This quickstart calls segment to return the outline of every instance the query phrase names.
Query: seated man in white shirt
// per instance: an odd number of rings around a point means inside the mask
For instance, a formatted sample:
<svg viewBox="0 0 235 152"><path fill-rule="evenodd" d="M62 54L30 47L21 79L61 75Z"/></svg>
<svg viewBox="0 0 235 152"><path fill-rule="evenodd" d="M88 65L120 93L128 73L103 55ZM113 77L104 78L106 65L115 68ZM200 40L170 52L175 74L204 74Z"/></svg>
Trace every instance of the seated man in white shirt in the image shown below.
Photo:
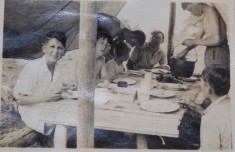
<svg viewBox="0 0 235 152"><path fill-rule="evenodd" d="M43 44L42 45L42 51L44 52L44 56L31 62L24 67L19 76L18 80L16 84L13 92L16 99L19 105L19 112L23 121L25 122L27 126L38 132L43 134L48 135L52 134L54 129L55 129L54 142L54 147L61 146L65 145L58 145L56 141L60 138L64 138L57 135L60 134L66 136L66 128L60 126L55 128L56 125L48 124L40 120L40 115L41 109L36 108L40 103L56 101L60 100L63 97L61 92L62 86L61 77L59 67L57 63L62 57L65 53L66 37L65 33L58 31L52 31L47 34Z"/></svg>
<svg viewBox="0 0 235 152"><path fill-rule="evenodd" d="M200 149L218 150L231 149L232 147L232 137L231 114L231 109L230 97L229 99L228 94L230 87L230 74L229 70L221 66L217 65L213 65L205 68L202 73L201 84L201 88L205 99L203 105L197 105L196 103L187 101L186 103L195 108L196 111L202 114L201 124L200 129L200 140L201 144Z"/></svg>
<svg viewBox="0 0 235 152"><path fill-rule="evenodd" d="M225 69L225 68L215 65L210 67L206 67L202 73L201 85L203 94L204 94L205 99L211 100L211 104L203 111L202 116L200 131L201 149L214 149L218 150L231 149L232 147L232 137L231 114L231 106L230 99L227 94L228 94L230 87L230 74L229 70Z"/></svg>

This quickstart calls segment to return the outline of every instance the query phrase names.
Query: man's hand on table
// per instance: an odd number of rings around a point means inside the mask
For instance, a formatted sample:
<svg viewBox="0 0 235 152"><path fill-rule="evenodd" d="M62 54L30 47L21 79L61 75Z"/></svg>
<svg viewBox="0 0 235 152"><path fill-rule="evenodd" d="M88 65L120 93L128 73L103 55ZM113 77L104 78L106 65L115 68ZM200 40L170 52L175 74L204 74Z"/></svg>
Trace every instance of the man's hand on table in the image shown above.
<svg viewBox="0 0 235 152"><path fill-rule="evenodd" d="M62 99L62 92L61 91L57 92L53 92L51 91L47 93L46 92L45 99L46 102L57 101L61 99Z"/></svg>
<svg viewBox="0 0 235 152"><path fill-rule="evenodd" d="M189 99L180 99L179 102L184 108L184 106L190 109L192 109L196 111L201 114L202 114L202 113L204 110L204 108L200 105Z"/></svg>
<svg viewBox="0 0 235 152"><path fill-rule="evenodd" d="M183 105L190 106L188 107L193 109L198 105L196 103L189 99L181 99L180 98L179 103Z"/></svg>
<svg viewBox="0 0 235 152"><path fill-rule="evenodd" d="M61 97L62 99L66 99L70 97L72 94L73 96L73 91L77 90L77 86L76 85L72 83L68 84L66 83L62 83L62 87L60 91L61 93Z"/></svg>
<svg viewBox="0 0 235 152"><path fill-rule="evenodd" d="M61 93L62 92L67 92L71 90L72 91L76 90L77 88L78 87L74 84L72 84L62 83Z"/></svg>

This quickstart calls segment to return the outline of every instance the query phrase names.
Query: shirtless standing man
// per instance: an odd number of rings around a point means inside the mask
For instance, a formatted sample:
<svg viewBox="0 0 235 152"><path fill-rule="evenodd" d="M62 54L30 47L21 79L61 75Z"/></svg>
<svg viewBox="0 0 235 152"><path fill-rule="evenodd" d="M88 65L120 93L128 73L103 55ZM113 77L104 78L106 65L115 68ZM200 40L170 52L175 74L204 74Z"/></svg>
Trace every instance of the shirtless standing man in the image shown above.
<svg viewBox="0 0 235 152"><path fill-rule="evenodd" d="M212 6L210 6L205 3L182 3L182 8L192 13L192 15L198 16L198 17L203 15L202 24L203 25L199 32L197 34L195 39L188 39L184 40L182 44L188 47L185 49L177 55L177 58L181 58L185 57L190 50L198 45L206 46L205 56L204 60L206 68L207 67L213 64L219 64L225 66L226 68L230 68L230 54L229 47L227 41L227 33L226 25L223 19L217 10Z"/></svg>

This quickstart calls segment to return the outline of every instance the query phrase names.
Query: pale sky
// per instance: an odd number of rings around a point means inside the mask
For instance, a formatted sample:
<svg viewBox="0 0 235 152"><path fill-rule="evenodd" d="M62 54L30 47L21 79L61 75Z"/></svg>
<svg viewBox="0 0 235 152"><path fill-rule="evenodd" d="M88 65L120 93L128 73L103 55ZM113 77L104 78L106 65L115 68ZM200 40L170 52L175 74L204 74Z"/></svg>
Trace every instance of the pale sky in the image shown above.
<svg viewBox="0 0 235 152"><path fill-rule="evenodd" d="M170 7L170 5L169 1L148 0L129 0L125 5L118 15L117 17L121 20L123 20L128 23L128 25L133 29L131 30L136 30L138 29L144 31L147 37L147 42L149 38L151 31L155 30L155 29L163 31L165 35L168 33ZM190 15L187 11L183 11L179 2L175 5L177 6L176 19L175 29L175 33L179 32L182 29L183 21Z"/></svg>

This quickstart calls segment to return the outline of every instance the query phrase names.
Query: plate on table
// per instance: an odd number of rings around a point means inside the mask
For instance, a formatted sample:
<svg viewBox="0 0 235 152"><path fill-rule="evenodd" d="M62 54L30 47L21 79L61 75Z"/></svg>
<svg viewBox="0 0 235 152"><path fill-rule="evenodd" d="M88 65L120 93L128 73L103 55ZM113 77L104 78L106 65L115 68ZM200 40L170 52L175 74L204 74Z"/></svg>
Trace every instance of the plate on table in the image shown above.
<svg viewBox="0 0 235 152"><path fill-rule="evenodd" d="M162 99L157 99L159 100L151 100L144 102L142 102L140 106L141 106L141 108L147 111L154 112L163 113L172 112L178 110L180 107L181 106L177 103L175 103L171 101Z"/></svg>
<svg viewBox="0 0 235 152"><path fill-rule="evenodd" d="M182 80L186 82L196 82L198 79L199 78L193 77L186 78L182 77Z"/></svg>
<svg viewBox="0 0 235 152"><path fill-rule="evenodd" d="M175 96L175 93L173 91L165 90L160 89L162 90L157 89L159 90L156 89L154 91L153 89L150 93L150 95L158 98L170 98Z"/></svg>
<svg viewBox="0 0 235 152"><path fill-rule="evenodd" d="M171 72L169 71L164 69L157 68L149 70L153 73L158 74L166 74Z"/></svg>
<svg viewBox="0 0 235 152"><path fill-rule="evenodd" d="M121 79L116 79L111 82L118 84L116 83L121 82L125 82L129 85L132 85L136 83L136 81L132 79L124 78L119 78Z"/></svg>
<svg viewBox="0 0 235 152"><path fill-rule="evenodd" d="M172 90L179 91L186 90L189 88L185 85L174 83L163 83L159 86L162 86L163 89Z"/></svg>

